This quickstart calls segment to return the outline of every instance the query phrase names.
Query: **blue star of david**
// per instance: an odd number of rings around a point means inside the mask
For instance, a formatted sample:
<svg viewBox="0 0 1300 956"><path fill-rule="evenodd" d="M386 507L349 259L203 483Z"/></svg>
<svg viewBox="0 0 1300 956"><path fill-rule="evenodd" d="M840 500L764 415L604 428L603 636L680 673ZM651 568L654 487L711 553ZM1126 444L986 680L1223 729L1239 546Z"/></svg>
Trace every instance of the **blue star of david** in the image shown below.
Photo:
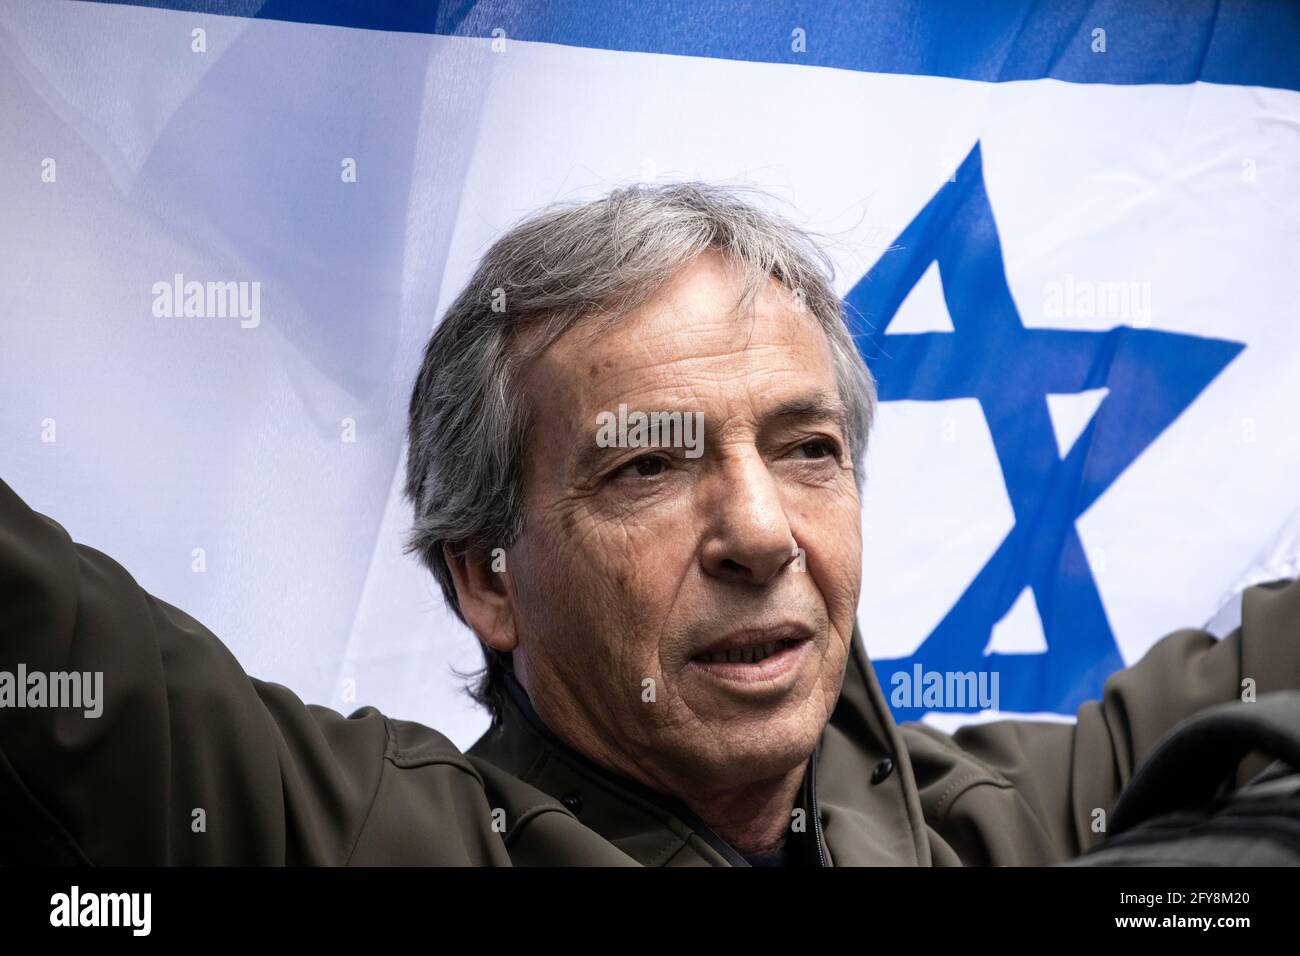
<svg viewBox="0 0 1300 956"><path fill-rule="evenodd" d="M983 178L979 143L847 297L848 311L862 351L877 380L881 402L977 398L987 422L1014 515L1014 525L962 595L911 656L873 662L887 699L894 690L890 677L899 671L998 672L1001 711L1074 713L1083 701L1099 698L1106 676L1124 666L1075 522L1245 347L1242 343L1119 325L1102 332L1024 327L1007 283L998 233ZM953 331L889 335L888 328L904 298L933 262L937 263ZM1027 586L1033 592L1047 646L1045 653L984 653L994 628ZM1059 451L1047 405L1048 394L1072 394L1104 387L1110 389L1064 458ZM891 704L897 720L919 719L927 708ZM947 700L945 710L979 711L978 700L956 709Z"/></svg>

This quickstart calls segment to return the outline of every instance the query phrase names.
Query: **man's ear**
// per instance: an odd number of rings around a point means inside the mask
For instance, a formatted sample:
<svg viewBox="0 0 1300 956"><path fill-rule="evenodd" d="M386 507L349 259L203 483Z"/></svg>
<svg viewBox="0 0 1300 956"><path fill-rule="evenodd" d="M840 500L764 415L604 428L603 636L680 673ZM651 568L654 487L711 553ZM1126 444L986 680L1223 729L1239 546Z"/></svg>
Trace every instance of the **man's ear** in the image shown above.
<svg viewBox="0 0 1300 956"><path fill-rule="evenodd" d="M444 559L450 571L457 594L460 610L469 626L484 644L500 652L512 652L516 647L518 642L511 599L507 583L503 552L494 554L445 542L443 549Z"/></svg>

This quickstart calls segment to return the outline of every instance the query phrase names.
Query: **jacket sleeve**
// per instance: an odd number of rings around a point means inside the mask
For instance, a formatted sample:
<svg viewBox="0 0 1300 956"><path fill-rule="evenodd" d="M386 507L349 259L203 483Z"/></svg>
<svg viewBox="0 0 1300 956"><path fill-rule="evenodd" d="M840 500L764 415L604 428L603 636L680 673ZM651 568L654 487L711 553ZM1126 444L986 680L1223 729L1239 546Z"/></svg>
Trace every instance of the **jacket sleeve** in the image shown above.
<svg viewBox="0 0 1300 956"><path fill-rule="evenodd" d="M1300 688L1300 582L1277 582L1252 588L1243 595L1242 625L1221 640L1202 630L1184 629L1163 637L1136 663L1111 675L1105 683L1102 699L1081 705L1074 724L1004 720L960 728L950 736L925 724L907 724L909 747L926 816L962 862L990 865L1050 864L1075 856L1105 837L1106 814L1140 762L1177 723L1206 707L1242 698L1247 687L1256 695ZM1236 779L1240 785L1268 762L1255 756L1242 764Z"/></svg>
<svg viewBox="0 0 1300 956"><path fill-rule="evenodd" d="M0 863L161 864L344 864L356 847L385 773L392 726L377 710L365 707L348 718L325 708L305 704L284 687L250 678L220 641L194 619L143 591L119 565L98 551L73 543L60 525L28 508L7 485L0 481L0 843ZM84 692L102 688L97 700L81 699L81 706L35 706L39 682L69 681L80 673Z"/></svg>

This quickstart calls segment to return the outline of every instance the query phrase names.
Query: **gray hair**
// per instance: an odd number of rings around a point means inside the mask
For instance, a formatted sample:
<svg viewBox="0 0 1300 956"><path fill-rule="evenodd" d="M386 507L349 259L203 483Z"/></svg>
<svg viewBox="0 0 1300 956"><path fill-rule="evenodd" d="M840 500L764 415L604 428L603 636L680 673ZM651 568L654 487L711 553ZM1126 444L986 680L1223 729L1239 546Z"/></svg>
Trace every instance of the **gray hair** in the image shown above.
<svg viewBox="0 0 1300 956"><path fill-rule="evenodd" d="M438 580L449 608L464 622L443 545L478 556L493 548L508 548L523 528L522 464L531 411L518 383L528 363L568 330L594 318L615 321L652 297L674 273L710 249L741 268L744 278L738 306L751 301L773 277L793 293L823 327L831 348L839 392L847 414L848 442L858 488L862 489L864 455L875 406L875 385L846 324L842 302L832 289L832 262L810 235L783 218L741 198L739 189L696 182L624 186L595 201L554 203L520 221L493 243L429 340L410 400L406 493L414 508L414 526L407 544ZM484 646L485 665L468 691L499 722L509 657ZM518 333L526 327L541 331L522 342Z"/></svg>

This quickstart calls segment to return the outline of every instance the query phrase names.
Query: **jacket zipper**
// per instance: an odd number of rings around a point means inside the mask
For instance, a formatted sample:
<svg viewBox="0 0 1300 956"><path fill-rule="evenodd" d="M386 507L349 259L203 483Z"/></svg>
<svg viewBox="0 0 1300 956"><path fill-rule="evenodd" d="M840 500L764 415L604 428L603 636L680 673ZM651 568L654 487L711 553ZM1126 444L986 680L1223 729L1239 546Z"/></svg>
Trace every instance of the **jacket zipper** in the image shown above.
<svg viewBox="0 0 1300 956"><path fill-rule="evenodd" d="M816 790L818 746L813 752L810 770L811 777L810 792L811 813L813 818L815 839L817 847L819 866L824 867L828 866L817 798L817 788Z"/></svg>

